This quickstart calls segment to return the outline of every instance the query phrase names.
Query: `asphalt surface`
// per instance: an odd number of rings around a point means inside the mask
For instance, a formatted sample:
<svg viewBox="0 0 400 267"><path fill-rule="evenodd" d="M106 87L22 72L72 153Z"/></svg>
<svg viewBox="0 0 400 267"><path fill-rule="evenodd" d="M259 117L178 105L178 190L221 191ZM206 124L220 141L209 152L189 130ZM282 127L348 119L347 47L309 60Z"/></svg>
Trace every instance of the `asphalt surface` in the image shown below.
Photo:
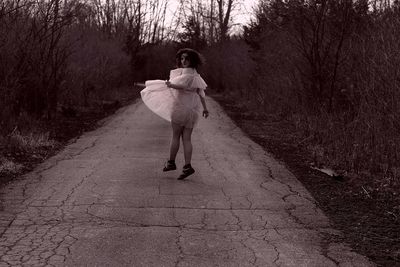
<svg viewBox="0 0 400 267"><path fill-rule="evenodd" d="M178 171L163 173L162 168L169 153L170 125L155 115L140 101L122 109L106 120L101 128L87 133L75 140L62 151L42 164L32 172L2 189L0 193L0 266L225 266L374 266L368 259L352 251L347 245L333 240L340 240L341 233L334 229L325 215L318 209L314 200L307 191L287 169L259 146L243 134L212 99L208 99L210 118L201 120L193 135L194 154L192 164L197 172L184 181L177 181L183 162L183 153L179 152L177 160Z"/></svg>

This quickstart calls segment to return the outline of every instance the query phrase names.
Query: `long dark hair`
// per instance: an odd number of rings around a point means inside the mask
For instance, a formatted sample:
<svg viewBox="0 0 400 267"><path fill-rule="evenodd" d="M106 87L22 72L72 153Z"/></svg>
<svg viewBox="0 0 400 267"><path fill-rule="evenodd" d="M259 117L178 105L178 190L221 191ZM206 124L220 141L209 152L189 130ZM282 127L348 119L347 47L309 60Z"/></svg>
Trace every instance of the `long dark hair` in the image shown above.
<svg viewBox="0 0 400 267"><path fill-rule="evenodd" d="M189 48L182 48L184 49L180 49L176 54L176 58L175 56L176 61L176 65L178 68L182 67L181 60L181 55L185 53L188 54L188 57L190 64L189 66L192 68L196 68L196 69L200 66L204 64L204 58L200 53L193 49Z"/></svg>

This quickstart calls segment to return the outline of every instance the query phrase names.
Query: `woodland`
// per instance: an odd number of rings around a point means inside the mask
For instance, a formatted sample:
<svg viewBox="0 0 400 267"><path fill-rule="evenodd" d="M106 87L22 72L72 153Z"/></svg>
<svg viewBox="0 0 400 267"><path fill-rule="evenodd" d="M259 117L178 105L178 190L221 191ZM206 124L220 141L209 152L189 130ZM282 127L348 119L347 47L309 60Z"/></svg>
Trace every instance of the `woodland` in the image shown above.
<svg viewBox="0 0 400 267"><path fill-rule="evenodd" d="M0 174L18 173L21 167L15 159L15 154L34 154L43 148L58 146L52 129L47 126L66 117L79 119L82 114L116 108L138 97L138 90L132 85L150 79L167 79L169 70L174 67L174 56L178 48L189 47L199 50L207 62L199 71L207 81L209 94L226 97L253 117L268 118L289 123L296 133L297 141L312 157L314 166L331 168L341 175L373 181L361 188L368 198L384 196L392 202L390 212L397 223L400 218L399 190L400 186L400 0L257 0L253 9L245 11L242 0L177 0L176 9L169 15L171 1L165 0L2 0L0 6L0 153ZM238 12L245 12L251 19L243 25L236 21Z"/></svg>

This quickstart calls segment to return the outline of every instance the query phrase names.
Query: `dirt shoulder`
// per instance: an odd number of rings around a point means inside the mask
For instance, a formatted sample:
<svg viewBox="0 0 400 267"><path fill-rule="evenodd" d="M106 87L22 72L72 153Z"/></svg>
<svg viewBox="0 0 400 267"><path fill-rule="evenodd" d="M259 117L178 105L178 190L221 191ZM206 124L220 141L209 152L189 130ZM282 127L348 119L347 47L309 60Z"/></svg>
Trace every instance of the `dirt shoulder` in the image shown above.
<svg viewBox="0 0 400 267"><path fill-rule="evenodd" d="M368 189L373 187L379 177L365 177L355 176L333 177L312 168L313 159L311 155L302 144L301 136L290 122L277 119L276 117L258 116L242 106L236 105L234 99L229 99L225 96L213 95L211 96L219 102L228 114L244 132L248 134L254 141L261 145L277 159L284 162L287 166L311 193L318 203L320 207L335 225L335 227L344 233L344 241L350 244L355 251L367 256L380 266L400 266L400 197L393 188L393 192L382 194L374 194Z"/></svg>

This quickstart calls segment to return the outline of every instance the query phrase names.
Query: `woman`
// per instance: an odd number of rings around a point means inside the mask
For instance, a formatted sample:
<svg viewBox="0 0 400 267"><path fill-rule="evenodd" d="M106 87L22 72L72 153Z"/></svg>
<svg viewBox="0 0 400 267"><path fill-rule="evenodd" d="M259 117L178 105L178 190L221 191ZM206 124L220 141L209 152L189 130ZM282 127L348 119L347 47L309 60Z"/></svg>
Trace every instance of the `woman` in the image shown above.
<svg viewBox="0 0 400 267"><path fill-rule="evenodd" d="M178 179L182 180L195 172L191 165L192 151L193 149L191 139L192 132L197 123L200 116L208 117L209 113L206 106L204 89L205 90L207 86L201 76L197 73L197 69L203 62L202 57L196 50L185 48L178 51L176 55L176 62L177 68L170 71L170 80L166 81L157 80L145 81L146 88L141 91L141 95L144 103L154 112L163 118L171 122L172 132L172 138L170 146L170 157L162 171L169 171L176 170L175 158L179 149L181 138L183 144L185 163L181 174Z"/></svg>

